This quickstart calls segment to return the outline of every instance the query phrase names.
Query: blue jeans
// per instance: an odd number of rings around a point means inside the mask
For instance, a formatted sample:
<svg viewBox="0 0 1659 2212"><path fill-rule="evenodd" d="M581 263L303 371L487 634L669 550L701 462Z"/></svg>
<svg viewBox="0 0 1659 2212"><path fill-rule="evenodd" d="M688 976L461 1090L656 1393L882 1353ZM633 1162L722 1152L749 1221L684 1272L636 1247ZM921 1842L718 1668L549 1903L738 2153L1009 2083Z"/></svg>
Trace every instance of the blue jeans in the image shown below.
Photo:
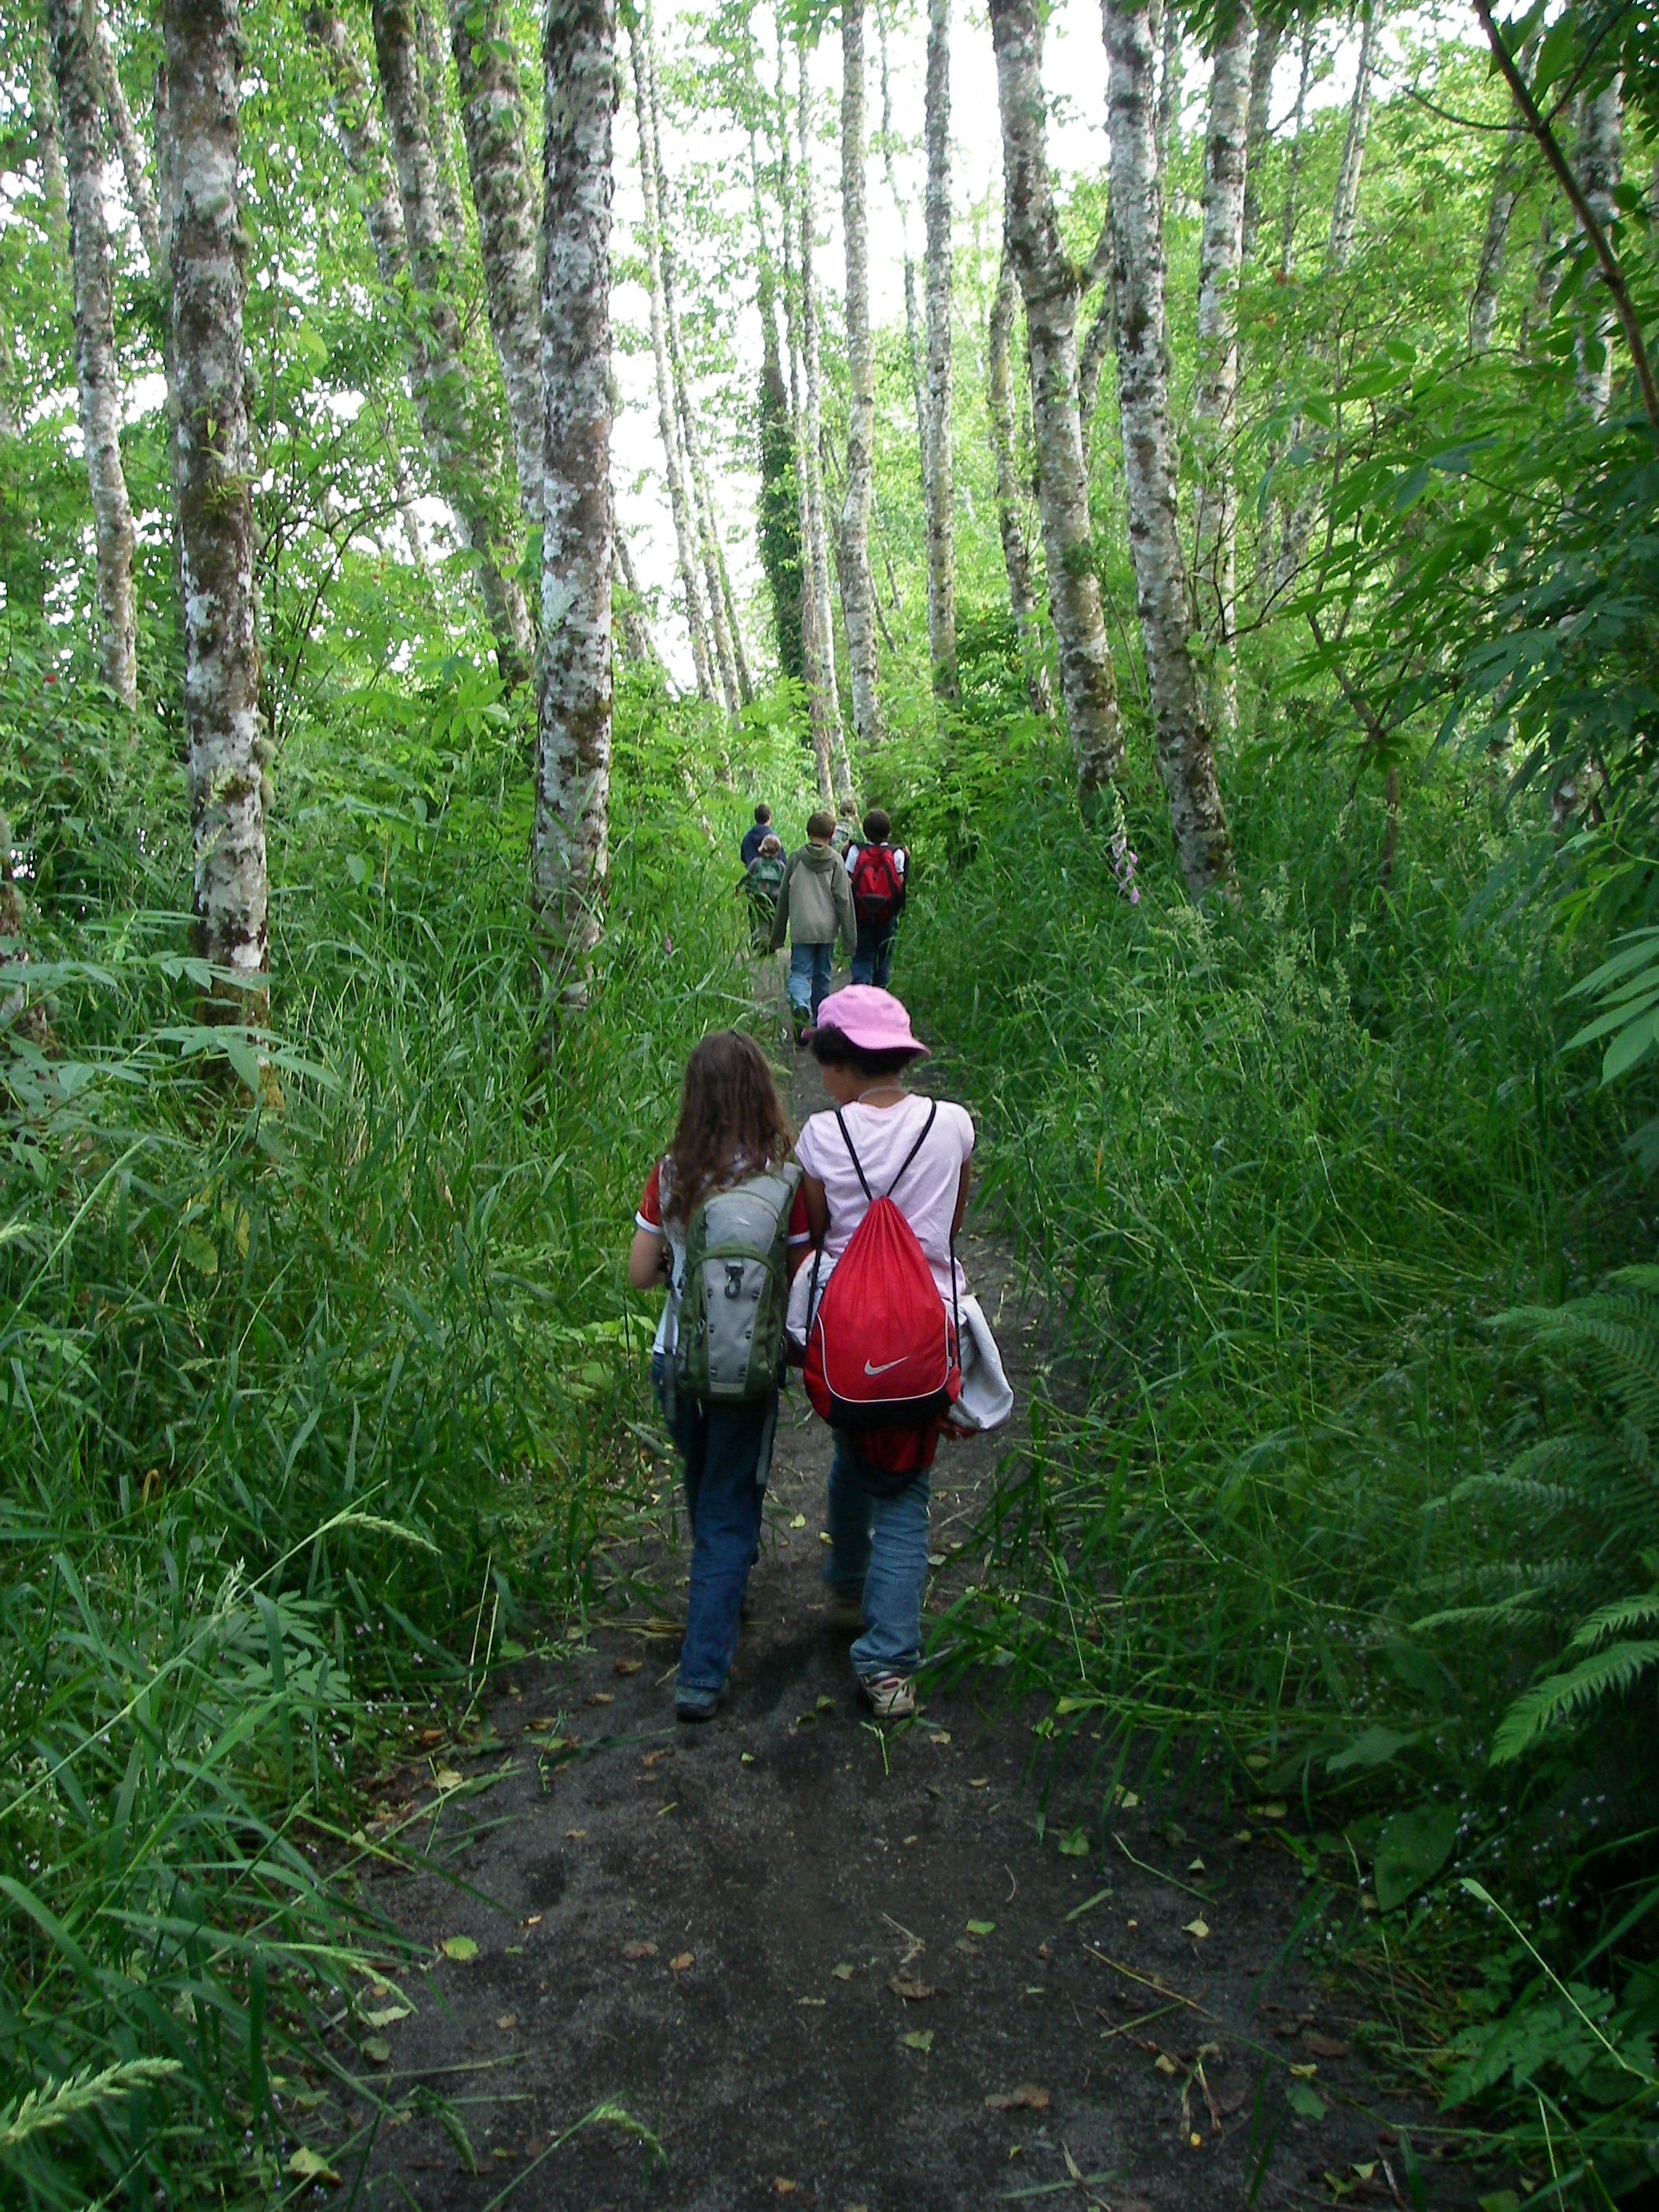
<svg viewBox="0 0 1659 2212"><path fill-rule="evenodd" d="M872 1484L853 1439L837 1430L829 1484L828 1521L832 1546L822 1573L836 1595L861 1602L866 1627L850 1650L854 1669L861 1677L913 1673L921 1662L921 1609L927 1571L930 1486L928 1473L922 1469L896 1494L884 1494L878 1485L893 1480L880 1470Z"/></svg>
<svg viewBox="0 0 1659 2212"><path fill-rule="evenodd" d="M851 963L851 978L854 984L872 985L884 989L889 986L893 951L897 932L896 921L890 921L880 931L860 921L857 927L857 941Z"/></svg>
<svg viewBox="0 0 1659 2212"><path fill-rule="evenodd" d="M738 1634L740 1609L761 1529L763 1502L779 1409L775 1389L764 1399L750 1403L710 1407L687 1399L678 1401L670 1427L684 1460L686 1502L693 1534L686 1625L677 1686L681 1701L711 1705L724 1692ZM661 1355L653 1361L653 1378L662 1396Z"/></svg>
<svg viewBox="0 0 1659 2212"><path fill-rule="evenodd" d="M820 944L793 943L787 989L791 1006L798 1014L808 1013L815 1022L823 998L829 994L832 975L834 941Z"/></svg>

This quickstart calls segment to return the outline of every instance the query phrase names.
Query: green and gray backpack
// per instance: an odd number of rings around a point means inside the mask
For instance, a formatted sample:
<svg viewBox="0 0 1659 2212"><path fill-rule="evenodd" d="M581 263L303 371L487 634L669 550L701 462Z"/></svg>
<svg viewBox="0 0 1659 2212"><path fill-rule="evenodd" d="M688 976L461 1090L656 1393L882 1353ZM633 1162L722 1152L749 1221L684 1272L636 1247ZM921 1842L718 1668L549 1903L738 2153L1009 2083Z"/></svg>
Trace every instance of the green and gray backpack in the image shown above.
<svg viewBox="0 0 1659 2212"><path fill-rule="evenodd" d="M745 1177L729 1188L713 1193L696 1207L687 1225L685 1264L672 1369L677 1394L705 1404L731 1404L762 1399L777 1384L786 1360L785 1321L788 1288L787 1246L790 1212L803 1176L799 1167L791 1164Z"/></svg>

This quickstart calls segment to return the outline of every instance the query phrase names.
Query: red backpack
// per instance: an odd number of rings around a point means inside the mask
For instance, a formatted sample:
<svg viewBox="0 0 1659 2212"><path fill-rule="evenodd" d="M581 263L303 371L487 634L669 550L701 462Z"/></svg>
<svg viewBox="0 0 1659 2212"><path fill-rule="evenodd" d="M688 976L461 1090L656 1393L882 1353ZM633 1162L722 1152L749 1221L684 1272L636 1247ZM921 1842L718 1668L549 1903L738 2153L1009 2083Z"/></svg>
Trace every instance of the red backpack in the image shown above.
<svg viewBox="0 0 1659 2212"><path fill-rule="evenodd" d="M893 848L884 843L861 848L853 869L852 887L857 920L872 930L883 930L896 919L903 906L906 896L904 878L898 869Z"/></svg>
<svg viewBox="0 0 1659 2212"><path fill-rule="evenodd" d="M814 1409L834 1426L854 1431L908 1430L918 1439L945 1415L960 1395L962 1381L957 1356L958 1326L948 1314L916 1235L891 1196L927 1139L938 1112L933 1104L923 1128L885 1194L873 1197L839 1109L836 1118L870 1206L830 1275L810 1324L803 1379ZM860 1438L860 1449L884 1464L892 1459L884 1437ZM898 1459L914 1467L932 1459L906 1449Z"/></svg>

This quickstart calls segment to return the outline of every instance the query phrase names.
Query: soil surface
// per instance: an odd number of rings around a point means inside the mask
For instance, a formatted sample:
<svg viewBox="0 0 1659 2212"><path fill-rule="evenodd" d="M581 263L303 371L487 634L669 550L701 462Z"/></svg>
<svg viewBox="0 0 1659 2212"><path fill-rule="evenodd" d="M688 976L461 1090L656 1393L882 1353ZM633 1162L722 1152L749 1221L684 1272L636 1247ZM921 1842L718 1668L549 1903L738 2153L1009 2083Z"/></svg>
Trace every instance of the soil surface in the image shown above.
<svg viewBox="0 0 1659 2212"><path fill-rule="evenodd" d="M672 1692L685 1559L672 1461L655 1462L659 1537L608 1555L609 1595L568 1665L523 1662L489 1710L482 1738L435 1777L430 1870L377 1885L380 1899L435 1963L380 1997L378 2069L392 2096L426 2107L377 2134L340 2197L428 2212L684 2207L718 2212L780 2203L878 2212L1075 2201L1128 2212L1243 2205L1265 2157L1255 2204L1409 2202L1394 2125L1424 2117L1376 2089L1339 1999L1285 1952L1305 1892L1273 1820L1122 1800L1103 1814L1099 1779L1057 1770L994 1672L925 1692L915 1722L878 1730L856 1697L845 1633L823 1621L820 1534L830 1440L795 1385L786 1398L751 1601L726 1711L709 1726L677 1725ZM1021 1408L1002 1437L942 1449L933 1474L932 1613L951 1602L981 1565L972 1531L1020 1434L1041 1316L1020 1306L1007 1252L969 1230L961 1255L1000 1340ZM826 1104L809 1057L795 1055L796 1116ZM1431 2204L1466 2201L1454 2174L1430 2167ZM605 2106L628 2117L576 2124Z"/></svg>

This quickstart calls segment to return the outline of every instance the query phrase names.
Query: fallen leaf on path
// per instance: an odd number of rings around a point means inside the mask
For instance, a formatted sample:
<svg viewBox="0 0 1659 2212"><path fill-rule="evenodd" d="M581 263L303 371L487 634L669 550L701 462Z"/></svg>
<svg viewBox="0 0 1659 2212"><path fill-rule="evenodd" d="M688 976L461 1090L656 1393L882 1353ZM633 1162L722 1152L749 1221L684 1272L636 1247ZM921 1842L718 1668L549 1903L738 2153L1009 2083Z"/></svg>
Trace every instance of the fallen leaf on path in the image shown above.
<svg viewBox="0 0 1659 2212"><path fill-rule="evenodd" d="M528 1732L544 1733L556 1728L558 1721L558 1716L541 1716L531 1718L526 1724Z"/></svg>
<svg viewBox="0 0 1659 2212"><path fill-rule="evenodd" d="M507 2032L518 2026L518 2016L512 2013L506 2013L496 2017L495 2025L498 2030Z"/></svg>
<svg viewBox="0 0 1659 2212"><path fill-rule="evenodd" d="M943 1730L930 1731L929 1740L933 1745L942 1747L949 1745L951 1740L950 1732Z"/></svg>
<svg viewBox="0 0 1659 2212"><path fill-rule="evenodd" d="M827 1546L833 1546L833 1538L828 1530L820 1530L819 1534L819 1541Z"/></svg>
<svg viewBox="0 0 1659 2212"><path fill-rule="evenodd" d="M638 1659L619 1658L613 1662L613 1671L617 1676L628 1677L641 1672L643 1662Z"/></svg>
<svg viewBox="0 0 1659 2212"><path fill-rule="evenodd" d="M655 1638L659 1637L678 1636L684 1632L683 1623L660 1616L653 1616L644 1625L644 1632L647 1636Z"/></svg>
<svg viewBox="0 0 1659 2212"><path fill-rule="evenodd" d="M1137 1792L1124 1789L1120 1786L1115 1795L1116 1803L1125 1810L1136 1809L1139 1802Z"/></svg>
<svg viewBox="0 0 1659 2212"><path fill-rule="evenodd" d="M669 1755L669 1747L663 1747L644 1754L641 1759L641 1766L647 1770L653 1769L665 1758Z"/></svg>
<svg viewBox="0 0 1659 2212"><path fill-rule="evenodd" d="M391 2045L383 2036L372 2036L366 2039L361 2046L363 2055L373 2063L382 2064L389 2063L392 2055Z"/></svg>
<svg viewBox="0 0 1659 2212"><path fill-rule="evenodd" d="M980 1778L970 1778L969 1786L976 1790L988 1787L990 1777L981 1777Z"/></svg>
<svg viewBox="0 0 1659 2212"><path fill-rule="evenodd" d="M1172 1848L1177 1848L1187 1840L1187 1832L1176 1821L1171 1820L1164 1825L1158 1832Z"/></svg>
<svg viewBox="0 0 1659 2212"><path fill-rule="evenodd" d="M774 2182L775 2191L780 2195L790 2195L797 2192L799 2185L797 2181L781 2176L776 2176Z"/></svg>
<svg viewBox="0 0 1659 2212"><path fill-rule="evenodd" d="M1167 2076L1173 2077L1177 2069L1175 2061L1166 2054L1160 2052L1155 2061L1155 2069Z"/></svg>
<svg viewBox="0 0 1659 2212"><path fill-rule="evenodd" d="M322 2181L338 2185L340 2176L330 2167L325 2159L308 2147L301 2146L294 2151L287 2161L286 2171L302 2179Z"/></svg>
<svg viewBox="0 0 1659 2212"><path fill-rule="evenodd" d="M798 1529L804 1528L806 1525L806 1516L803 1514L796 1514L790 1521L788 1525L793 1529Z"/></svg>
<svg viewBox="0 0 1659 2212"><path fill-rule="evenodd" d="M1301 2039L1305 2048L1316 2058L1337 2058L1348 2055L1348 2043L1312 2030L1304 2030Z"/></svg>
<svg viewBox="0 0 1659 2212"><path fill-rule="evenodd" d="M1183 1932L1188 1932L1199 1940L1206 1939L1210 1932L1208 1926L1200 1915L1183 1925Z"/></svg>
<svg viewBox="0 0 1659 2212"><path fill-rule="evenodd" d="M740 1763L746 1765L751 1765L756 1763L755 1755L751 1753L746 1751L740 1753Z"/></svg>
<svg viewBox="0 0 1659 2212"><path fill-rule="evenodd" d="M897 1996L907 2002L920 2002L934 1996L938 1992L934 1987L907 1974L896 1973L889 1978L888 1987Z"/></svg>
<svg viewBox="0 0 1659 2212"><path fill-rule="evenodd" d="M454 1768L445 1767L439 1770L434 1777L435 1786L441 1791L449 1791L461 1785L465 1778Z"/></svg>
<svg viewBox="0 0 1659 2212"><path fill-rule="evenodd" d="M1043 2087L1030 2083L1019 2085L1009 2092L988 2094L984 2100L987 2109L1000 2112L1019 2110L1046 2111L1050 2106L1050 2093Z"/></svg>
<svg viewBox="0 0 1659 2212"><path fill-rule="evenodd" d="M1253 1840L1252 1832L1249 1827L1244 1827L1236 1833L1235 1840L1238 1843L1247 1844Z"/></svg>
<svg viewBox="0 0 1659 2212"><path fill-rule="evenodd" d="M1202 1857L1196 1856L1188 1863L1187 1871L1201 1873L1206 1870Z"/></svg>
<svg viewBox="0 0 1659 2212"><path fill-rule="evenodd" d="M918 1844L920 1839L918 1835L913 1833L905 1837L902 1839L902 1846L907 1847L914 1846Z"/></svg>
<svg viewBox="0 0 1659 2212"><path fill-rule="evenodd" d="M636 1961L658 1955L659 1947L653 1941L637 1941L627 1943L623 1948L623 1956L627 1960Z"/></svg>
<svg viewBox="0 0 1659 2212"><path fill-rule="evenodd" d="M838 1701L834 1696L825 1693L818 1696L816 1701L816 1709L819 1713L836 1710Z"/></svg>
<svg viewBox="0 0 1659 2212"><path fill-rule="evenodd" d="M1283 1802L1274 1802L1254 1809L1264 1819L1275 1821L1284 1820L1287 1814L1287 1807Z"/></svg>
<svg viewBox="0 0 1659 2212"><path fill-rule="evenodd" d="M1090 1850L1090 1840L1086 1831L1079 1826L1060 1838L1058 1848L1061 1856L1086 1858Z"/></svg>
<svg viewBox="0 0 1659 2212"><path fill-rule="evenodd" d="M1291 2077L1300 2080L1310 2080L1316 2075L1318 2069L1316 2063L1310 2063L1299 2064L1292 2064L1287 2069Z"/></svg>
<svg viewBox="0 0 1659 2212"><path fill-rule="evenodd" d="M957 1940L955 1947L959 1952L970 1956L978 1956L982 1954L983 1948L981 1943L967 1936Z"/></svg>
<svg viewBox="0 0 1659 2212"><path fill-rule="evenodd" d="M1287 2093L1287 2103L1303 2118L1316 2121L1324 2118L1327 2110L1325 2101L1317 2092L1300 2081L1291 2084Z"/></svg>
<svg viewBox="0 0 1659 2212"><path fill-rule="evenodd" d="M982 1937L991 1936L994 1931L995 1924L994 1921L969 1919L967 1924L969 1933L973 1936Z"/></svg>
<svg viewBox="0 0 1659 2212"><path fill-rule="evenodd" d="M540 1924L544 1916L538 1912L527 1917L523 1923L526 1929ZM585 1836L586 1830L568 1832L568 1835Z"/></svg>
<svg viewBox="0 0 1659 2212"><path fill-rule="evenodd" d="M591 1693L586 1701L590 1705L601 1706L607 1705L614 1702L613 1693L601 1692Z"/></svg>
<svg viewBox="0 0 1659 2212"><path fill-rule="evenodd" d="M1252 1771L1259 1772L1266 1769L1270 1761L1267 1753L1257 1752L1247 1755L1245 1764Z"/></svg>
<svg viewBox="0 0 1659 2212"><path fill-rule="evenodd" d="M816 2008L823 2008L828 2002L821 1998L808 1996L803 1996L796 2000L798 2006Z"/></svg>
<svg viewBox="0 0 1659 2212"><path fill-rule="evenodd" d="M690 1970L694 1966L695 1960L694 1954L689 1950L676 1955L670 1962L670 1970L678 1974Z"/></svg>
<svg viewBox="0 0 1659 2212"><path fill-rule="evenodd" d="M833 1978L844 1982L850 1981L857 1971L853 1965L844 1962L840 1962L834 1966L830 1971Z"/></svg>
<svg viewBox="0 0 1659 2212"><path fill-rule="evenodd" d="M934 2039L933 2031L924 2031L908 2034L904 2039L906 2047L918 2051L925 2055L931 2051Z"/></svg>
<svg viewBox="0 0 1659 2212"><path fill-rule="evenodd" d="M378 2030L411 2015L410 2007L394 2004L364 2012L362 2017L365 2023L372 2028Z"/></svg>
<svg viewBox="0 0 1659 2212"><path fill-rule="evenodd" d="M927 1564L930 1568L938 1569L946 1564L946 1555L943 1553L928 1553L927 1557Z"/></svg>
<svg viewBox="0 0 1659 2212"><path fill-rule="evenodd" d="M475 1960L478 1954L478 1947L474 1940L464 1935L444 1939L440 1947L445 1956L456 1962L465 1963Z"/></svg>

